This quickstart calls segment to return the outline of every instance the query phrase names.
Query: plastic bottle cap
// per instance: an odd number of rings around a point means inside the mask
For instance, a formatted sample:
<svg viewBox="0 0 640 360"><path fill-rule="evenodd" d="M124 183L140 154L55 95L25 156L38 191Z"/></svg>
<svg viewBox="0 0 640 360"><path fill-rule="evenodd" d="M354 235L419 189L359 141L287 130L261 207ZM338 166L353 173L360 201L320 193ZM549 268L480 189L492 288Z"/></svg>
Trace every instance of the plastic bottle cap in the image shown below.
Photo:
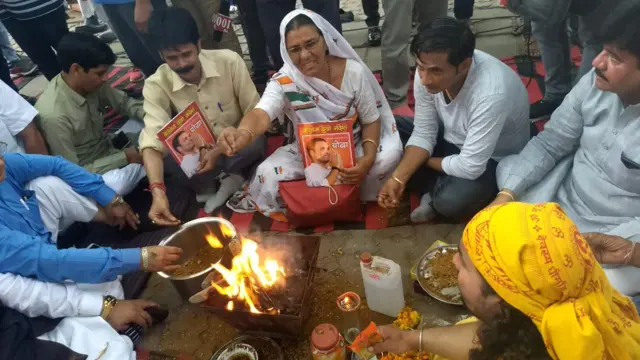
<svg viewBox="0 0 640 360"><path fill-rule="evenodd" d="M361 254L361 262L365 264L370 264L372 261L372 256L370 253L366 252L365 252Z"/></svg>
<svg viewBox="0 0 640 360"><path fill-rule="evenodd" d="M322 351L326 351L331 349L336 346L340 340L339 330L332 324L319 324L314 330L311 336L311 342L315 348Z"/></svg>

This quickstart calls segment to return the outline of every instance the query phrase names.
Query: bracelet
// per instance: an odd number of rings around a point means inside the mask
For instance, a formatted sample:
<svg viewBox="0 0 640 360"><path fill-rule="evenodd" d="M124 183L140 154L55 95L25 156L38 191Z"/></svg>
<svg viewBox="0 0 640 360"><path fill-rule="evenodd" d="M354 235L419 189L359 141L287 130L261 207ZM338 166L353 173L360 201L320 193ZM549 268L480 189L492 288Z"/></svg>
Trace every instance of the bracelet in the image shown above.
<svg viewBox="0 0 640 360"><path fill-rule="evenodd" d="M510 201L515 201L515 199L514 195L513 195L507 191L505 190L503 190L498 192L498 195L502 195L501 194L506 196L510 198L512 200Z"/></svg>
<svg viewBox="0 0 640 360"><path fill-rule="evenodd" d="M238 127L237 130L240 131L245 131L249 133L252 141L255 137L255 135L254 133L251 129L244 127Z"/></svg>
<svg viewBox="0 0 640 360"><path fill-rule="evenodd" d="M149 267L149 255L147 247L143 247L141 250L141 257L142 269L145 271L147 271Z"/></svg>
<svg viewBox="0 0 640 360"><path fill-rule="evenodd" d="M114 297L109 295L103 297L103 301L102 308L100 315L103 319L107 319L107 318L117 303L117 299Z"/></svg>
<svg viewBox="0 0 640 360"><path fill-rule="evenodd" d="M420 329L419 338L419 358L422 359L423 357L423 347L422 343L423 341L423 336L424 328L426 324L423 324Z"/></svg>
<svg viewBox="0 0 640 360"><path fill-rule="evenodd" d="M630 250L629 250L627 254L625 254L624 261L624 265L628 265L632 257L636 246L636 242L632 242L632 246Z"/></svg>
<svg viewBox="0 0 640 360"><path fill-rule="evenodd" d="M167 191L167 189L164 183L160 182L153 182L155 183L151 183L148 188L148 191L152 191L154 188L158 188L162 190L162 191L166 193Z"/></svg>
<svg viewBox="0 0 640 360"><path fill-rule="evenodd" d="M368 142L372 143L375 147L377 151L378 147L378 143L375 141L371 139L365 139L363 140L362 141L362 145L364 148L364 144Z"/></svg>
<svg viewBox="0 0 640 360"><path fill-rule="evenodd" d="M391 179L395 181L399 184L404 186L405 184L405 182L404 182L395 176L392 176Z"/></svg>

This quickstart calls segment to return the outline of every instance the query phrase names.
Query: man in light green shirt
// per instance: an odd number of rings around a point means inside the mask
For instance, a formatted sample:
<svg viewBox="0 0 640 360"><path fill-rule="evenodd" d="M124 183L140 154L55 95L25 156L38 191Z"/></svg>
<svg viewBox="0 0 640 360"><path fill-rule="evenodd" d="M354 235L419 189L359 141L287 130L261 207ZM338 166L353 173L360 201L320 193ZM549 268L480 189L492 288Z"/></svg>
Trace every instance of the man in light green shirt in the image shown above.
<svg viewBox="0 0 640 360"><path fill-rule="evenodd" d="M77 33L70 33L63 38L58 47L58 59L63 71L52 80L35 105L40 114L39 125L53 155L59 155L83 167L89 171L103 175L106 184L121 195L129 193L145 175L141 157L136 147L138 134L127 134L132 141L123 149L119 149L114 146L111 138L104 133L103 112L108 106L123 116L140 119L144 117L143 102L128 97L124 92L110 87L106 82L106 75L110 66L115 63L116 57L108 45L92 35Z"/></svg>

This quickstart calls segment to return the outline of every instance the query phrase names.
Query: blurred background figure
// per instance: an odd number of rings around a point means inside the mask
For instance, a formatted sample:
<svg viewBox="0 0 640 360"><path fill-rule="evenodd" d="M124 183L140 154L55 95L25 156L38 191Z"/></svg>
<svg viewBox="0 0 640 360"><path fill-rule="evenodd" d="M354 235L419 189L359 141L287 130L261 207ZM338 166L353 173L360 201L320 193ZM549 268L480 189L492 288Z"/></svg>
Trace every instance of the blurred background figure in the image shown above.
<svg viewBox="0 0 640 360"><path fill-rule="evenodd" d="M409 88L410 78L409 40L412 32L412 18L415 4L417 15L419 21L418 30L420 30L437 17L447 16L448 0L382 0L385 18L382 28L382 66L383 88L392 109L407 107L407 93Z"/></svg>
<svg viewBox="0 0 640 360"><path fill-rule="evenodd" d="M369 46L380 46L381 42L382 33L379 25L380 21L379 4L379 0L362 0L362 7L364 12L366 16L365 22L368 28L368 38L367 36Z"/></svg>
<svg viewBox="0 0 640 360"><path fill-rule="evenodd" d="M22 76L29 76L37 73L38 69L36 65L27 57L23 57L18 54L11 44L9 33L0 21L0 49L8 67L7 69L10 73L10 79L16 78ZM10 87L14 88L15 86L11 80ZM4 70L4 63L2 67Z"/></svg>
<svg viewBox="0 0 640 360"><path fill-rule="evenodd" d="M49 80L56 76L60 71L55 52L60 39L69 32L66 20L66 13L62 0L35 0L27 2L6 0L0 0L0 19L8 31L19 46L31 59L45 76Z"/></svg>
<svg viewBox="0 0 640 360"><path fill-rule="evenodd" d="M133 71L131 81L137 81L141 80L145 77L151 76L163 62L159 54L152 42L146 30L146 26L142 29L145 31L139 31L139 25L135 19L135 10L138 5L135 0L94 0L96 4L100 6L104 12L111 28L121 43L125 52L135 67L141 70L144 75L134 72ZM147 6L151 9L162 9L167 7L166 0L147 0L142 6Z"/></svg>

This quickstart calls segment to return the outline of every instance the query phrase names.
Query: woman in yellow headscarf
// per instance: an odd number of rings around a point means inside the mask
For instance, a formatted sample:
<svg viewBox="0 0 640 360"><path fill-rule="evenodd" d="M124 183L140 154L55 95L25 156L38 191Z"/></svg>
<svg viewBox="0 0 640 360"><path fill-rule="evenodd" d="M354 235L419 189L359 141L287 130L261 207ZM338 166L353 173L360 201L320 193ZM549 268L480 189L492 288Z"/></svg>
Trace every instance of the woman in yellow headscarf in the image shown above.
<svg viewBox="0 0 640 360"><path fill-rule="evenodd" d="M588 244L575 226L558 205L553 203L534 205L519 203L510 203L485 209L475 216L464 230L459 253L454 260L459 271L458 279L465 304L480 321L449 327L425 329L421 332L402 332L389 327L382 327L381 332L385 341L371 349L377 352L388 351L396 353L421 349L451 359L557 359L561 360L612 359L619 360L640 359L640 319L632 301L612 288Z"/></svg>

